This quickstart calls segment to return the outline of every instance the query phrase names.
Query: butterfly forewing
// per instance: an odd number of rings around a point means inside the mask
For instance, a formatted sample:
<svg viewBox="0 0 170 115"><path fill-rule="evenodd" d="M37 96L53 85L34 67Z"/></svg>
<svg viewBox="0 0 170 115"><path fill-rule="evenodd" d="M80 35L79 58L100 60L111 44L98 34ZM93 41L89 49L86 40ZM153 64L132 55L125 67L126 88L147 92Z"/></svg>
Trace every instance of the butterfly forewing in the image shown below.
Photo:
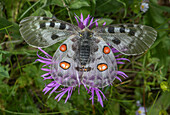
<svg viewBox="0 0 170 115"><path fill-rule="evenodd" d="M77 32L79 29L78 27L66 22L57 19L42 17L36 16L32 16L24 19L20 22L20 32L22 36L28 44L34 47L47 47L57 42L61 41L65 39L71 35L77 33Z"/></svg>
<svg viewBox="0 0 170 115"><path fill-rule="evenodd" d="M131 24L124 24L122 25L112 25L103 27L99 27L94 29L95 35L95 36L99 36L103 38L105 41L111 45L116 49L122 53L128 55L135 55L143 53L145 51L152 45L156 38L157 34L157 32L152 28L148 26L143 25Z"/></svg>

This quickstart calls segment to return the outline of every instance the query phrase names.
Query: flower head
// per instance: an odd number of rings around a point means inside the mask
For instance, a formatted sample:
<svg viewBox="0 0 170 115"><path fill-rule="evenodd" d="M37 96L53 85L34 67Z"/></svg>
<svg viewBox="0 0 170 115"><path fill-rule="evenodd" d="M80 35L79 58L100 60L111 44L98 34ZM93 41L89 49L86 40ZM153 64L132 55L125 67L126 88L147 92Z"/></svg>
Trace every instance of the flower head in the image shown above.
<svg viewBox="0 0 170 115"><path fill-rule="evenodd" d="M145 108L141 106L142 107L138 107L140 108L136 111L136 115L146 115L145 112Z"/></svg>
<svg viewBox="0 0 170 115"><path fill-rule="evenodd" d="M145 111L147 111L146 108L141 105L139 99L136 103L137 106L139 107L137 111L136 110L136 115L145 115Z"/></svg>
<svg viewBox="0 0 170 115"><path fill-rule="evenodd" d="M37 52L37 56L40 58L35 61L38 61L42 63L44 63L43 67L40 69L47 72L41 76L44 80L48 80L49 79L53 80L52 82L45 86L45 88L43 90L44 94L50 92L49 95L50 95L55 92L58 95L54 98L57 99L59 101L61 100L62 96L66 94L67 92L67 98L66 96L65 102L66 104L67 100L71 97L73 90L77 87L64 87L58 83L53 78L51 75L51 69L50 69L52 62L53 64L52 59L53 57L40 48L38 48L41 52L45 54L45 57L40 56ZM94 87L89 87L89 88L81 83L80 85L85 87L88 93L91 93L91 97L90 100L92 100L92 104L94 104L95 93L97 95L97 99L98 101L101 105L103 108L103 100L107 99L106 98L102 91L98 88ZM77 20L78 25L81 29L85 29L83 28L88 27L90 30L94 25L98 26L97 20L96 19L93 23L93 18L89 17L91 16L89 14L86 19L83 19L83 16L82 13L80 18L75 16L76 21ZM128 61L129 61L128 59L124 58L117 58L122 54L115 55L117 64L124 64L123 60ZM116 80L117 78L120 82L121 81L120 77L117 76L123 76L121 77L126 78L128 77L124 72L118 71L117 72ZM112 52L114 53L118 53L118 51L116 49L112 48ZM102 24L105 25L106 23ZM89 22L90 20L90 24ZM112 85L111 83L110 85Z"/></svg>
<svg viewBox="0 0 170 115"><path fill-rule="evenodd" d="M140 8L141 11L145 13L149 8L149 4L145 2L142 2Z"/></svg>

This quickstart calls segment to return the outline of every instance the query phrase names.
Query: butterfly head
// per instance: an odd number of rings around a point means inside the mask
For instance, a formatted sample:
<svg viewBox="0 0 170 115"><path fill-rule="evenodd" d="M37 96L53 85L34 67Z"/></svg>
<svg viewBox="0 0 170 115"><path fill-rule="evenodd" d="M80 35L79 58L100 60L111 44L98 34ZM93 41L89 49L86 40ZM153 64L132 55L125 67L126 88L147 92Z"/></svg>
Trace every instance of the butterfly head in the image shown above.
<svg viewBox="0 0 170 115"><path fill-rule="evenodd" d="M83 29L80 33L79 31L79 37L83 39L89 39L93 37L93 32L91 31L87 28Z"/></svg>

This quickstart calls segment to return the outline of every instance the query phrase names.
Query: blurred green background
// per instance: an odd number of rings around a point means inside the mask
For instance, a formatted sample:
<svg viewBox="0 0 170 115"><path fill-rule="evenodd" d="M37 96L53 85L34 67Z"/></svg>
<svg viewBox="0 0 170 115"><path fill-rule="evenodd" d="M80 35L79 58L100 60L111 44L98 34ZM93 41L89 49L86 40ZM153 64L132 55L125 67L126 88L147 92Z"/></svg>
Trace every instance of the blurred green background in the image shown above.
<svg viewBox="0 0 170 115"><path fill-rule="evenodd" d="M147 110L147 115L166 115L170 114L170 51L169 23L170 19L170 5L169 0L149 0L149 10L145 13L139 10L142 0L0 0L0 75L0 115L21 114L44 114L77 115L90 114L97 115L101 114L110 115L135 115L135 111L139 108L136 104L136 101L139 100L142 106L145 106ZM100 23L106 22L107 25L111 24L126 23L133 23L147 25L155 28L158 33L157 39L150 49L144 54L136 56L121 56L129 59L132 62L126 62L126 65L119 66L119 70L124 72L129 76L127 80L122 78L122 83L115 79L113 86L105 87L103 91L107 98L107 102L105 100L103 109L95 96L95 103L92 107L90 96L82 86L80 89L80 95L77 89L73 92L71 99L65 104L64 102L65 96L58 102L54 99L55 93L48 99L48 94L44 95L42 91L46 84L51 82L49 80L43 81L43 78L39 77L44 73L41 69L42 64L34 61L38 58L36 55L38 49L32 47L25 43L19 32L19 23L24 17L33 16L45 16L50 17L54 16L61 20L69 22L76 25L76 21L74 17L75 12L79 17L82 12L85 18L89 14L96 19L101 18ZM60 43L58 43L43 50L47 52L52 56ZM40 56L44 54L39 52Z"/></svg>

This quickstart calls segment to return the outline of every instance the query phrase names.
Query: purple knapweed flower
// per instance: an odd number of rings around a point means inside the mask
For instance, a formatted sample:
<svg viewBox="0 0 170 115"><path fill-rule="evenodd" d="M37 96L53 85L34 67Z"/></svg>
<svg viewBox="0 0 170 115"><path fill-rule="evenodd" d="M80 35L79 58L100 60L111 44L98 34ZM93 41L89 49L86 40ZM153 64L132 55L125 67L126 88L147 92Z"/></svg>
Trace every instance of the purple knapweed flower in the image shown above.
<svg viewBox="0 0 170 115"><path fill-rule="evenodd" d="M73 90L77 87L64 87L60 85L60 84L55 81L51 75L50 65L52 64L52 56L51 56L43 50L40 48L38 48L41 52L45 54L45 57L43 57L37 54L38 57L40 58L35 61L38 61L42 63L44 63L43 67L41 70L48 72L40 76L44 78L44 80L50 79L54 80L52 82L45 86L45 87L43 90L44 94L48 93L46 92L50 92L49 95L50 95L55 92L58 95L54 98L57 99L59 102L63 95L67 93L67 98L66 96L65 102L66 104L67 100L71 97ZM97 95L97 99L98 101L101 105L103 108L103 100L107 99L106 98L102 91L98 88L94 87L89 87L88 89L85 85L81 84L81 86L84 86L89 94L90 92L91 94L90 100L92 100L92 104L94 104L94 100L95 94ZM77 20L78 25L81 29L85 29L83 28L88 27L90 30L95 24L97 28L98 26L97 20L96 19L93 23L93 17L91 18L89 14L86 19L83 19L83 17L82 13L80 18L75 16L76 22ZM124 58L118 58L118 57L123 54L119 54L115 56L116 58L117 64L126 64L121 60L129 61L128 59ZM121 79L118 76L118 75L124 77L122 78L126 78L128 77L124 72L118 71L117 70L117 74L116 79L118 79L121 83ZM114 53L118 53L118 51L116 49L112 48L112 52ZM103 25L104 26L106 23L103 24ZM44 67L48 67L46 68L44 68ZM80 87L79 85L78 89ZM90 20L90 24L89 22ZM111 83L110 85L112 85Z"/></svg>

